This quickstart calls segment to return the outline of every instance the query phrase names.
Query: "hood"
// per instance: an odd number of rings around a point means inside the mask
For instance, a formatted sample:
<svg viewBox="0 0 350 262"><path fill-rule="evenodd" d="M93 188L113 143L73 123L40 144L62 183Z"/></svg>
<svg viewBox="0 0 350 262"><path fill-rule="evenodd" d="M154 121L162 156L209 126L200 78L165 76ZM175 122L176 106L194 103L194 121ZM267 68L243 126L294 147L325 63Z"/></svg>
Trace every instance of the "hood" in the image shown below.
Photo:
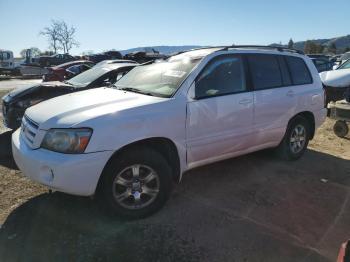
<svg viewBox="0 0 350 262"><path fill-rule="evenodd" d="M337 69L339 70L328 71L320 73L320 76L322 81L324 85L331 87L349 87L350 85L350 69Z"/></svg>
<svg viewBox="0 0 350 262"><path fill-rule="evenodd" d="M45 88L51 88L62 87L67 88L67 87L71 88L73 86L57 81L53 81L51 82L43 82L38 84L26 86L25 87L16 89L10 92L8 95L10 98L15 99L23 96L35 91L36 90L40 88L42 89Z"/></svg>
<svg viewBox="0 0 350 262"><path fill-rule="evenodd" d="M65 128L77 126L81 123L95 118L120 112L127 109L134 108L167 100L166 98L155 97L129 92L118 90L111 88L97 88L95 89L78 92L57 97L38 104L27 109L25 113L30 119L39 124L39 128L45 130L52 128Z"/></svg>

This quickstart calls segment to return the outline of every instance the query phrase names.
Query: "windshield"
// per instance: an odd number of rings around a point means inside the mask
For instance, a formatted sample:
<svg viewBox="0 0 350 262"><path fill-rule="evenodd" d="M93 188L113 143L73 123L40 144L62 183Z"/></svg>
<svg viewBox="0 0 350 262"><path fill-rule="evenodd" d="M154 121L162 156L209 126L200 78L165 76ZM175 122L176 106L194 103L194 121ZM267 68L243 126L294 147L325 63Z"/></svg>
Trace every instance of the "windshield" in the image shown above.
<svg viewBox="0 0 350 262"><path fill-rule="evenodd" d="M341 56L341 60L346 60L350 58L350 53L346 53Z"/></svg>
<svg viewBox="0 0 350 262"><path fill-rule="evenodd" d="M201 59L190 59L188 56L180 59L175 59L169 58L168 60L164 60L147 65L139 66L133 69L115 84L117 88L126 90L136 92L163 97L170 97L174 94L181 84L191 71L198 63Z"/></svg>
<svg viewBox="0 0 350 262"><path fill-rule="evenodd" d="M348 60L338 67L338 69L350 69L350 59Z"/></svg>
<svg viewBox="0 0 350 262"><path fill-rule="evenodd" d="M92 82L94 81L105 74L110 71L110 69L102 66L100 67L94 67L74 77L67 81L66 80L67 83L75 86L84 87L88 85Z"/></svg>

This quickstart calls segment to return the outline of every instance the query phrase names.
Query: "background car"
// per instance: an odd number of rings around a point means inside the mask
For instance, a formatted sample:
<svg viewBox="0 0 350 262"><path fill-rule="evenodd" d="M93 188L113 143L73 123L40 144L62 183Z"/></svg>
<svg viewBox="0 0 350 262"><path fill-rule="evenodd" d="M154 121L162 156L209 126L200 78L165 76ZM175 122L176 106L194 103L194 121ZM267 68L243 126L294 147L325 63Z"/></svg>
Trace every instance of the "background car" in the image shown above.
<svg viewBox="0 0 350 262"><path fill-rule="evenodd" d="M347 88L350 88L350 59L347 60L347 61L342 64L335 70L328 71L320 73L320 76L324 86L326 93L326 102L328 103L331 101L336 101L344 99L344 94Z"/></svg>
<svg viewBox="0 0 350 262"><path fill-rule="evenodd" d="M4 122L7 127L12 129L16 129L20 126L21 120L26 109L31 106L54 97L66 94L98 87L108 86L115 83L129 71L138 64L132 63L121 63L119 64L109 64L92 68L67 81L61 82L56 81L52 82L45 82L35 85L15 90L3 97L2 110L3 112Z"/></svg>
<svg viewBox="0 0 350 262"><path fill-rule="evenodd" d="M113 60L104 60L100 62L97 64L95 65L98 66L105 64L121 63L136 63L136 64L138 63L132 60L120 59L115 59Z"/></svg>
<svg viewBox="0 0 350 262"><path fill-rule="evenodd" d="M43 75L43 80L44 82L51 81L63 81L72 77L78 74L77 70L76 74L72 74L72 70L68 71L66 70L69 68L73 66L78 66L83 65L87 67L82 67L81 69L85 68L85 70L81 70L80 73L89 69L93 66L94 66L94 63L90 61L84 60L76 60L78 61L74 61L61 64L57 66L47 68L48 72L47 73Z"/></svg>
<svg viewBox="0 0 350 262"><path fill-rule="evenodd" d="M60 65L60 64L76 60L76 58L68 54L54 54L56 55L48 56L41 56L33 58L32 61L33 64L36 64L42 67L46 67L54 65Z"/></svg>
<svg viewBox="0 0 350 262"><path fill-rule="evenodd" d="M350 52L347 52L343 54L340 58L340 63L342 64L349 59L350 59Z"/></svg>
<svg viewBox="0 0 350 262"><path fill-rule="evenodd" d="M334 63L329 60L328 58L324 58L320 57L321 58L311 58L312 61L315 65L318 71L319 72L328 71L333 69L333 67Z"/></svg>
<svg viewBox="0 0 350 262"><path fill-rule="evenodd" d="M91 61L97 64L98 63L105 60L118 59L122 59L123 57L120 52L116 51L108 51L99 54L95 54L83 56L84 59Z"/></svg>

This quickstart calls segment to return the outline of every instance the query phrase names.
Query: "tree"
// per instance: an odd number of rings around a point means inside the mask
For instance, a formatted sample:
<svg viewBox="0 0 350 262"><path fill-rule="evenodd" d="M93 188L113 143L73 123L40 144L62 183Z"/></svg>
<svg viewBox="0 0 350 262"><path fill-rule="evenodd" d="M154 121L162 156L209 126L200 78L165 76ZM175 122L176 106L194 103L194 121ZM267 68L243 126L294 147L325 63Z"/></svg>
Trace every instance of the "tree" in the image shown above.
<svg viewBox="0 0 350 262"><path fill-rule="evenodd" d="M69 26L65 21L61 20L53 20L52 19L50 27L45 27L40 33L40 35L46 36L48 40L50 48L53 49L54 53L57 53L58 50L63 50L65 54L66 53L70 53L69 52L73 46L79 46L79 43L75 40L75 36L76 28L72 26Z"/></svg>
<svg viewBox="0 0 350 262"><path fill-rule="evenodd" d="M293 38L291 38L288 43L288 48L292 48L290 49L294 48L294 43L292 39Z"/></svg>
<svg viewBox="0 0 350 262"><path fill-rule="evenodd" d="M304 48L304 52L307 54L316 54L323 53L324 49L324 46L321 45L316 43L313 41L307 40L305 43Z"/></svg>
<svg viewBox="0 0 350 262"><path fill-rule="evenodd" d="M58 50L62 49L59 45L60 41L59 40L59 33L61 29L61 22L57 20L53 20L52 19L51 24L49 27L45 27L39 34L47 37L47 39L49 43L49 48L53 49L54 53L57 53Z"/></svg>
<svg viewBox="0 0 350 262"><path fill-rule="evenodd" d="M59 37L59 41L64 51L64 53L69 53L72 47L76 46L77 48L79 45L79 43L75 40L75 36L76 28L72 26L69 26L66 22L62 21L60 23Z"/></svg>
<svg viewBox="0 0 350 262"><path fill-rule="evenodd" d="M40 49L36 47L30 47L32 48L28 48L31 50L31 55L32 57L39 56L41 53ZM22 58L25 58L26 57L26 53L28 49L27 49L24 49L20 51L20 54Z"/></svg>
<svg viewBox="0 0 350 262"><path fill-rule="evenodd" d="M328 47L328 51L335 54L337 53L337 48L335 42L332 42Z"/></svg>

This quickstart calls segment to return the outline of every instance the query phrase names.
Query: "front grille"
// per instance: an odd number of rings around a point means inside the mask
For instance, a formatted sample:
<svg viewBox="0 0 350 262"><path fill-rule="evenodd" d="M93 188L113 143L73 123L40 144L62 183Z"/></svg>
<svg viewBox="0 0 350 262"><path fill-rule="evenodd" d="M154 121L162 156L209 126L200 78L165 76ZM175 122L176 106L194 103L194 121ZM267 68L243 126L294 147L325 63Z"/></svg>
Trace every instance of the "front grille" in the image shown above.
<svg viewBox="0 0 350 262"><path fill-rule="evenodd" d="M33 143L39 127L40 126L24 114L24 116L22 120L21 131L24 138L27 142L29 145L33 145Z"/></svg>

